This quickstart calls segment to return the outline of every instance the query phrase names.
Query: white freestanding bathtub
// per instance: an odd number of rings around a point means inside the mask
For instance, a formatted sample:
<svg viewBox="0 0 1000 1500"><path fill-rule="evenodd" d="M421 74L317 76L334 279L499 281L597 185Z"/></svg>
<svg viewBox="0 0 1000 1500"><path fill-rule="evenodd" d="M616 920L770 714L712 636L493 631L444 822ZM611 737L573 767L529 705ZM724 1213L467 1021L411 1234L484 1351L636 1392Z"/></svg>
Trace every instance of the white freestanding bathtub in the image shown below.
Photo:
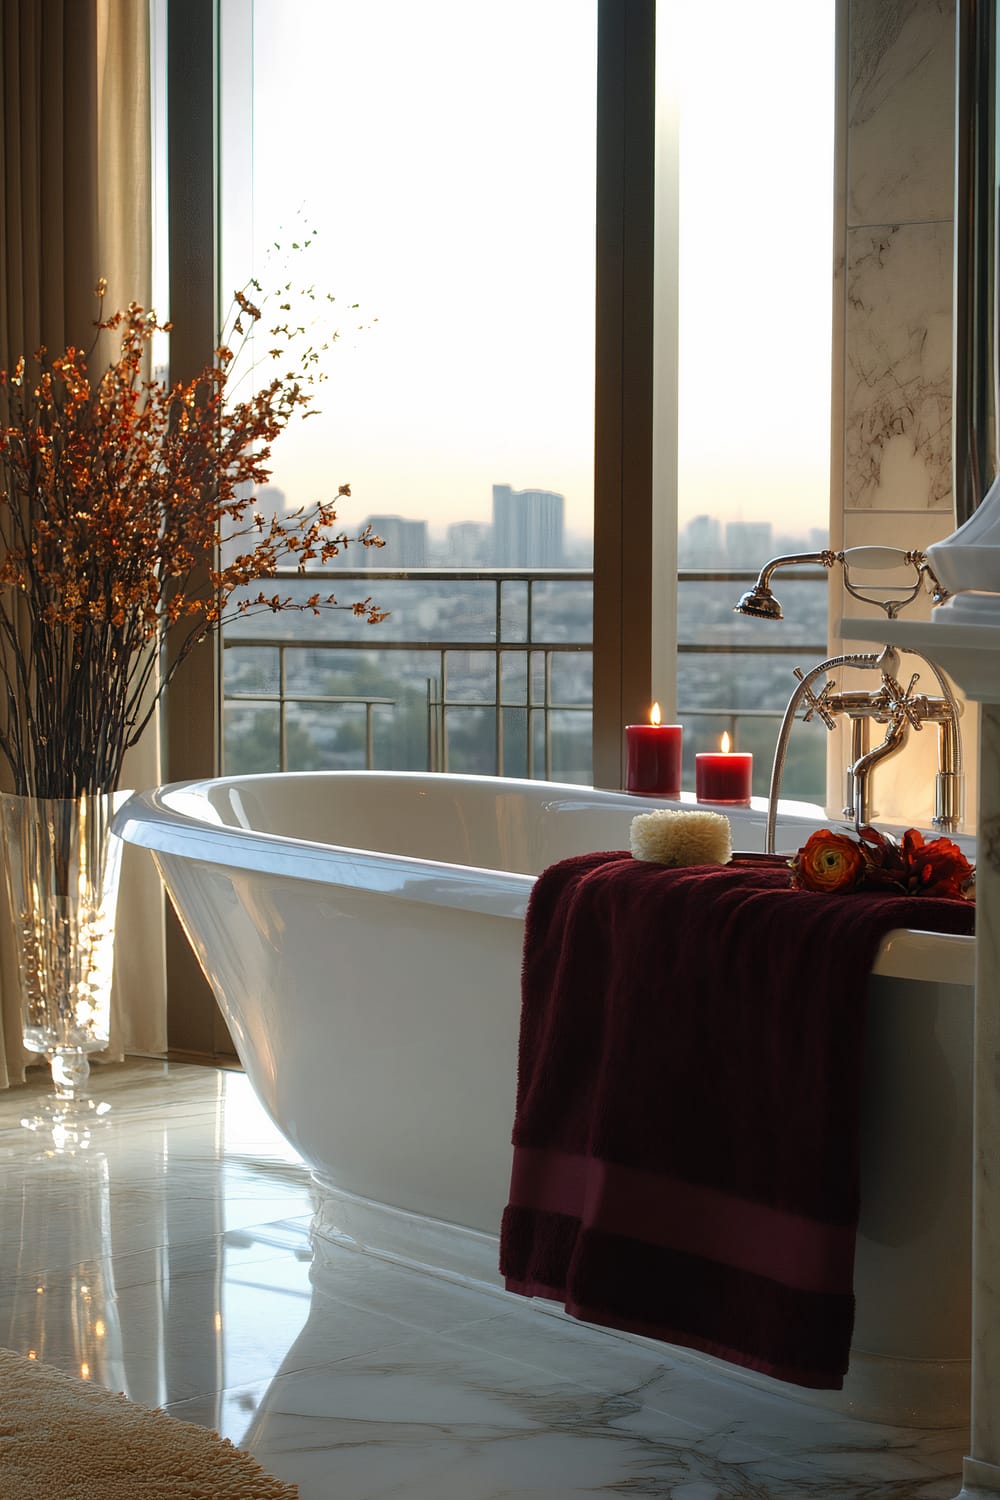
<svg viewBox="0 0 1000 1500"><path fill-rule="evenodd" d="M149 848L224 1014L242 1064L265 1107L312 1168L319 1192L317 1232L451 1275L499 1284L496 1238L509 1180L516 1073L523 917L535 873L568 854L628 847L630 818L663 802L565 785L483 777L369 772L333 772L223 778L161 789L133 797L117 818L124 839ZM862 1204L856 1263L857 1313L850 1371L841 1393L806 1393L709 1359L717 1372L881 1420L946 1426L967 1420L970 1345L972 938L892 933L880 952L871 996L863 1122ZM778 848L795 850L813 828L829 823L820 809L791 803L779 823ZM766 809L730 809L735 849L761 849ZM707 1357L671 1349L671 1356L705 1362Z"/></svg>

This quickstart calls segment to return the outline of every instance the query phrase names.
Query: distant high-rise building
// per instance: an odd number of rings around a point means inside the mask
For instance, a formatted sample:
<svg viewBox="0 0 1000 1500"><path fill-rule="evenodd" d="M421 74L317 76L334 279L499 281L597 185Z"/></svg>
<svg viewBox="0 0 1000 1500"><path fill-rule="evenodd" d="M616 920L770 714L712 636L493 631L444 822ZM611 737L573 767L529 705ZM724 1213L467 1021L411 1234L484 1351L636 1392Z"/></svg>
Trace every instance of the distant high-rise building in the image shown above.
<svg viewBox="0 0 1000 1500"><path fill-rule="evenodd" d="M419 568L427 566L427 520L411 520L399 516L374 514L367 517L359 529L363 531L368 526L386 542L383 549L352 547L346 549L345 558L348 565L355 567Z"/></svg>
<svg viewBox="0 0 1000 1500"><path fill-rule="evenodd" d="M729 522L726 527L726 551L728 565L734 568L760 568L772 555L772 538L773 530L771 522L740 522Z"/></svg>
<svg viewBox="0 0 1000 1500"><path fill-rule="evenodd" d="M445 566L454 567L479 567L489 565L492 557L492 529L488 524L476 522L460 522L451 524L447 528L447 537Z"/></svg>
<svg viewBox="0 0 1000 1500"><path fill-rule="evenodd" d="M257 489L255 499L255 509L266 516L274 514L280 517L288 510L285 491L275 484L264 484Z"/></svg>
<svg viewBox="0 0 1000 1500"><path fill-rule="evenodd" d="M812 527L805 532L781 531L776 532L772 540L772 555L776 557L793 554L822 552L830 547L828 528L820 528Z"/></svg>
<svg viewBox="0 0 1000 1500"><path fill-rule="evenodd" d="M678 541L678 560L681 567L706 568L718 566L724 559L721 525L717 518L706 515L699 515L689 521Z"/></svg>
<svg viewBox="0 0 1000 1500"><path fill-rule="evenodd" d="M514 491L510 485L494 484L493 489L493 560L497 566L553 568L562 566L564 561L564 496L554 492L536 490Z"/></svg>
<svg viewBox="0 0 1000 1500"><path fill-rule="evenodd" d="M249 481L237 487L238 499L252 499L252 503L240 522L226 522L227 526L237 528L241 535L233 536L224 530L220 550L220 562L223 567L228 567L241 555L252 552L261 535L253 529L252 514L259 513L267 519L274 515L283 518L286 514L285 493L280 487L273 485L263 485L255 490Z"/></svg>

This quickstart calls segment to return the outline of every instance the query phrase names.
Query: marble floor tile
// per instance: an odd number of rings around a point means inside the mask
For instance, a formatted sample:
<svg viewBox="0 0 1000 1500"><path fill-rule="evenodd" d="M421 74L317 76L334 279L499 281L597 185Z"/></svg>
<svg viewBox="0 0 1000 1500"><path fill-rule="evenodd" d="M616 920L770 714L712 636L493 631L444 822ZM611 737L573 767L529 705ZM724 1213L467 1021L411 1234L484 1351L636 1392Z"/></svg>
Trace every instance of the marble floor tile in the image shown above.
<svg viewBox="0 0 1000 1500"><path fill-rule="evenodd" d="M301 1500L586 1500L627 1495L672 1500L945 1500L956 1493L965 1432L903 1429L863 1422L726 1379L671 1350L587 1327L543 1305L452 1282L311 1236L313 1196L307 1173L255 1101L242 1073L144 1060L102 1070L98 1086L113 1108L85 1146L65 1149L18 1125L42 1085L0 1093L0 1342L218 1431L253 1452L268 1471L299 1485Z"/></svg>

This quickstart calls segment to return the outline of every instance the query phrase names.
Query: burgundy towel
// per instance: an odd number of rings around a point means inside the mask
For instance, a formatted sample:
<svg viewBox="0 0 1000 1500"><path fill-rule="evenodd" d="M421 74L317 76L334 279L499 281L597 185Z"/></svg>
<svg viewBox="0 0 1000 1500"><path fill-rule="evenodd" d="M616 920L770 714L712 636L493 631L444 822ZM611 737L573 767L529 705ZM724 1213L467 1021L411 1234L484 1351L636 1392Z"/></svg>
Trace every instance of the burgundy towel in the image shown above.
<svg viewBox="0 0 1000 1500"><path fill-rule="evenodd" d="M619 853L595 853L566 860L542 873L533 889L526 920L519 1064L511 1189L501 1231L501 1268L508 1290L557 1300L579 1318L684 1345L804 1386L840 1389L847 1367L854 1312L853 1263L859 1204L859 1119L867 981L882 936L902 926L965 934L973 932L974 906L960 901L865 894L825 895L790 889L784 870L708 866L673 870Z"/></svg>

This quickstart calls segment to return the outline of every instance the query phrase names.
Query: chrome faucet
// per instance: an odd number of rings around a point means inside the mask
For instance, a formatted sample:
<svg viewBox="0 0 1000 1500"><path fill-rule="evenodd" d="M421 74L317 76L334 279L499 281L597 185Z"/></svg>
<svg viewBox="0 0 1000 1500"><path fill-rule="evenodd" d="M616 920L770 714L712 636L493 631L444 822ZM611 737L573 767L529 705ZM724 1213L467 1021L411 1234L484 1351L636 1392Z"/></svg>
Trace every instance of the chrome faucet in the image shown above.
<svg viewBox="0 0 1000 1500"><path fill-rule="evenodd" d="M940 692L933 696L915 690L921 678L918 670L902 686L900 648L888 644L878 653L850 653L828 658L805 673L796 667L797 685L786 706L776 744L769 793L765 851L773 854L780 787L792 724L801 708L803 723L816 717L832 732L839 714L851 723L850 763L847 768L844 817L853 819L858 831L872 819L872 773L877 765L901 749L911 729L919 733L927 722L939 727L934 827L953 832L961 822L964 777L958 703L945 675L935 663L921 654L903 649L901 654L915 656L931 673ZM839 552L827 551L783 556L769 561L735 607L737 613L779 621L784 616L769 584L776 569L814 562L831 569L838 562L844 569L844 586L853 597L882 607L890 621L927 586L936 591L938 586L922 552L878 547L860 547ZM915 568L915 580L901 598L878 598L860 590L850 577L850 569L895 568L904 563ZM856 690L838 691L832 677L814 692L816 680L843 667L880 672L880 687L870 692ZM870 746L870 723L886 726L882 742ZM881 593L893 592L884 586L870 585Z"/></svg>

